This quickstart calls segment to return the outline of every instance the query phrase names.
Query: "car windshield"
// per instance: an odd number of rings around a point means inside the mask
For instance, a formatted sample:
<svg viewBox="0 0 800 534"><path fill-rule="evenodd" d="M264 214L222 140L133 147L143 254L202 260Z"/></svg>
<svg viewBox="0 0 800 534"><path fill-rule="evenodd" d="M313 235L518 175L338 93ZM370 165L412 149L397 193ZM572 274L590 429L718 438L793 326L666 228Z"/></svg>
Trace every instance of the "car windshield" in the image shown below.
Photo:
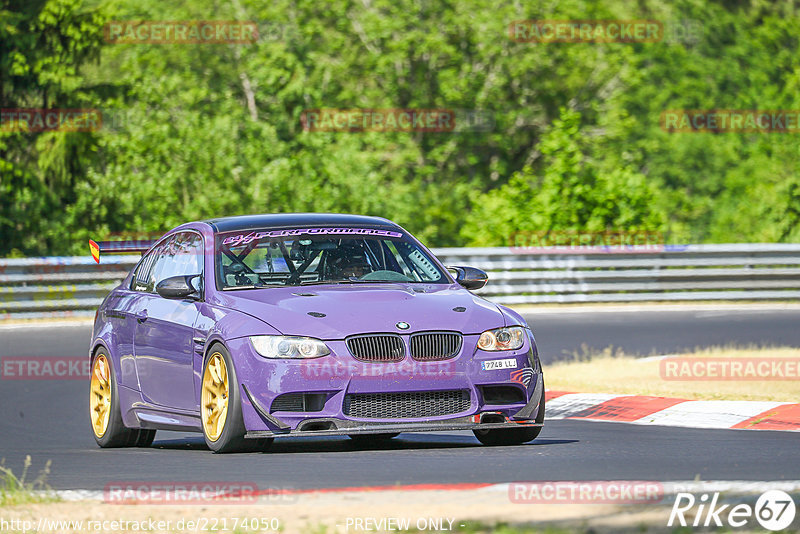
<svg viewBox="0 0 800 534"><path fill-rule="evenodd" d="M419 245L402 232L381 229L347 228L268 229L221 234L217 236L216 265L219 288L226 289L323 284L348 284L385 282L416 283L449 283L446 275Z"/></svg>

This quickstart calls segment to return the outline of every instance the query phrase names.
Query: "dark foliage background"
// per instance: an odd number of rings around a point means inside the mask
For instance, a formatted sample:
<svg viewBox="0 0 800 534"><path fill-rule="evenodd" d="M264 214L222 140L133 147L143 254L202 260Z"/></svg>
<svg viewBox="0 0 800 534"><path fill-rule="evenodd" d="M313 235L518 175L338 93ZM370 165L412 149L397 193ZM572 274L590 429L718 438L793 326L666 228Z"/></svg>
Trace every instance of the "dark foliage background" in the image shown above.
<svg viewBox="0 0 800 534"><path fill-rule="evenodd" d="M0 11L0 108L102 108L106 122L99 132L0 132L0 256L86 254L86 237L103 238L114 232L155 232L196 218L258 212L325 211L374 214L394 219L431 245L507 245L513 232L557 230L648 230L664 232L669 242L800 242L800 139L797 134L666 133L658 123L666 109L800 109L800 19L795 2L637 1L492 2L484 0L284 0L178 1L2 0ZM491 112L496 122L490 131L454 133L303 133L299 118L305 108L470 108ZM670 38L658 43L517 43L508 38L508 23L522 19L656 19L664 22ZM102 28L109 20L191 20L255 20L263 31L255 44L108 44Z"/></svg>

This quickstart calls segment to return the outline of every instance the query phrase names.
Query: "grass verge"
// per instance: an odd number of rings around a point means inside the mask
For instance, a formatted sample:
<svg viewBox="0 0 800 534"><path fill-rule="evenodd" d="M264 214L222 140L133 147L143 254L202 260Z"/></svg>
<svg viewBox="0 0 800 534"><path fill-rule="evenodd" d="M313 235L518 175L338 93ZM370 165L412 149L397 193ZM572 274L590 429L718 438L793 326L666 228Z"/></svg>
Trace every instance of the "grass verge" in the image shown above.
<svg viewBox="0 0 800 534"><path fill-rule="evenodd" d="M650 358L639 358L617 351L607 349L600 353L575 355L573 360L555 363L544 367L547 387L552 390L577 392L646 395L681 398L695 400L749 400L787 402L795 403L800 396L800 380L747 380L730 378L722 380L676 378L666 379L662 372L662 361ZM714 347L696 352L674 355L678 358L707 359L765 359L780 358L795 359L800 357L800 350L793 348L736 348Z"/></svg>
<svg viewBox="0 0 800 534"><path fill-rule="evenodd" d="M46 483L46 479L50 472L51 461L49 459L32 483L26 480L31 463L31 458L28 454L25 459L20 477L16 477L10 468L5 466L5 460L0 460L0 506L13 506L23 504L54 502L58 500L54 494L49 494L49 488Z"/></svg>

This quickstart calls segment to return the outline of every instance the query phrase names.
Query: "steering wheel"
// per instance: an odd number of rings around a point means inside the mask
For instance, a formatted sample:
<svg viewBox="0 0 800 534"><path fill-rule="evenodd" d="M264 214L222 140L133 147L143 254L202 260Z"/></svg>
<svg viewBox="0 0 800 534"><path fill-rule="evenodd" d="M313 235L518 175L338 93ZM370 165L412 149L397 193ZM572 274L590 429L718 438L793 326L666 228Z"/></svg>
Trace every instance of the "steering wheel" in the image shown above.
<svg viewBox="0 0 800 534"><path fill-rule="evenodd" d="M238 263L234 263L224 268L226 274L233 274L235 283L238 286L252 285L252 282L249 278L245 273L245 268L242 264Z"/></svg>

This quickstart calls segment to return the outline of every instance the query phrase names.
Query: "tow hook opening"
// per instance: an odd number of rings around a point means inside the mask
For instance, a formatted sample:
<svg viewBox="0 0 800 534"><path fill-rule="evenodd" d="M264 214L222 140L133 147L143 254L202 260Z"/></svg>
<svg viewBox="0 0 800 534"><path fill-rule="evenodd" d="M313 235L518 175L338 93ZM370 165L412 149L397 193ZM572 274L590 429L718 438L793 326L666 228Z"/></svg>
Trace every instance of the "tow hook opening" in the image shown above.
<svg viewBox="0 0 800 534"><path fill-rule="evenodd" d="M336 430L337 428L333 421L307 421L300 424L298 428L299 431L307 432L332 430Z"/></svg>
<svg viewBox="0 0 800 534"><path fill-rule="evenodd" d="M481 413L480 423L482 424L486 423L490 424L499 423L506 423L506 417L499 413Z"/></svg>

